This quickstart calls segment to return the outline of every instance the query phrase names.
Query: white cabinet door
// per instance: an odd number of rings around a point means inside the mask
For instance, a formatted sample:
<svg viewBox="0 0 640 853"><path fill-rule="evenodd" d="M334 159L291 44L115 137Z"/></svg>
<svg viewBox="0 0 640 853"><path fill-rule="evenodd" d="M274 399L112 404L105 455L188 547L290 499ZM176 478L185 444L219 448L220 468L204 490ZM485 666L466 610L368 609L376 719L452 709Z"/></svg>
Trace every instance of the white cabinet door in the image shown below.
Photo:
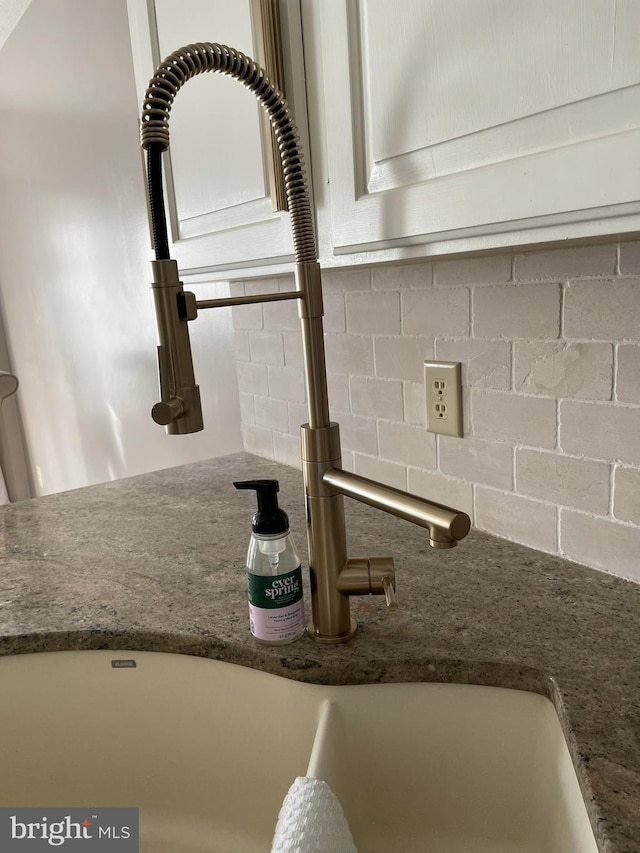
<svg viewBox="0 0 640 853"><path fill-rule="evenodd" d="M323 140L317 143L325 170L321 212L323 233L329 233L334 256L377 250L372 257L389 258L498 247L640 230L640 51L637 43L640 30L639 0L345 0L304 0L303 13L314 73L322 77L317 101L324 112Z"/></svg>
<svg viewBox="0 0 640 853"><path fill-rule="evenodd" d="M164 154L168 219L170 224L171 254L177 260L182 276L201 275L208 279L246 272L255 274L258 267L278 271L294 257L288 212L273 212L268 176L268 138L262 118L262 110L254 95L237 82L221 74L209 73L192 78L179 92L172 108L170 121L171 143L169 152ZM161 60L185 44L208 41L227 44L253 57L257 55L251 0L128 0L130 27L138 98L140 103L152 74ZM284 48L285 84L297 118L304 145L306 141L306 117L299 7L297 0L280 0Z"/></svg>

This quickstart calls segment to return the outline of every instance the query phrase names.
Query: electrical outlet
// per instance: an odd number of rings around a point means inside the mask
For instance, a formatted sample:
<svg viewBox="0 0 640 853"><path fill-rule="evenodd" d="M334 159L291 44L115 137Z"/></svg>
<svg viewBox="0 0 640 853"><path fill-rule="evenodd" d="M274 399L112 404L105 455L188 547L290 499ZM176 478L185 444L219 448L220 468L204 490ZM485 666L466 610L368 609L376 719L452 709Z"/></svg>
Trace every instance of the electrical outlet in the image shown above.
<svg viewBox="0 0 640 853"><path fill-rule="evenodd" d="M462 404L461 362L446 362L424 361L424 370L426 417L427 431L457 437L463 437Z"/></svg>

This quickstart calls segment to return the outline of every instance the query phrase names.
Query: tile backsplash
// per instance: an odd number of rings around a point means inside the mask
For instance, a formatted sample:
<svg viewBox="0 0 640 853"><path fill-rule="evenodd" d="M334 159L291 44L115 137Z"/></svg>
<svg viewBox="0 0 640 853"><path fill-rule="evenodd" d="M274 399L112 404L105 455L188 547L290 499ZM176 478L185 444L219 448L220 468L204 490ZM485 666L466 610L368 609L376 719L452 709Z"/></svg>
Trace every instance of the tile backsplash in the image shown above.
<svg viewBox="0 0 640 853"><path fill-rule="evenodd" d="M640 243L623 243L327 272L323 273L328 380L332 417L340 423L345 468L467 511L479 529L625 577L640 581ZM297 303L285 302L234 308L237 365L245 449L299 468L299 425L307 419ZM465 438L434 436L425 430L422 361L433 358L462 362ZM291 277L232 282L234 294L293 288Z"/></svg>

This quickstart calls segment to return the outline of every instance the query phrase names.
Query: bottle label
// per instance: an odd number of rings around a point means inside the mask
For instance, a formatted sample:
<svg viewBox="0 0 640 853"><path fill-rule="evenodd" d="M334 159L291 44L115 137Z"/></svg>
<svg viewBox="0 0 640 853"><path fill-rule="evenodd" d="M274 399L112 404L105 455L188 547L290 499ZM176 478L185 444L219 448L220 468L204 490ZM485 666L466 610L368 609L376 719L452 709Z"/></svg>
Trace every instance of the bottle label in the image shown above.
<svg viewBox="0 0 640 853"><path fill-rule="evenodd" d="M305 623L301 565L289 573L273 576L263 576L248 572L247 577L251 633L258 639L265 641L280 641L294 638L304 631Z"/></svg>

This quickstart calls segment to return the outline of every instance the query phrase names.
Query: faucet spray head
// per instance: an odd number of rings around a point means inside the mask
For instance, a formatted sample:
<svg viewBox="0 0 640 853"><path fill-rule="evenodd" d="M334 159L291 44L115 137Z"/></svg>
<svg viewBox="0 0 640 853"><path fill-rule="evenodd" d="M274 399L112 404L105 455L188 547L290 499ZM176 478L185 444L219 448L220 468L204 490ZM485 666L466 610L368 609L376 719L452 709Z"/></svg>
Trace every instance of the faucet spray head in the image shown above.
<svg viewBox="0 0 640 853"><path fill-rule="evenodd" d="M199 388L195 381L188 327L187 322L193 315L186 316L181 307L185 305L183 286L178 277L177 264L173 259L151 261L155 279L152 284L158 333L158 354L161 400L152 409L152 417L155 422L165 426L169 434L188 434L203 430L203 422Z"/></svg>

